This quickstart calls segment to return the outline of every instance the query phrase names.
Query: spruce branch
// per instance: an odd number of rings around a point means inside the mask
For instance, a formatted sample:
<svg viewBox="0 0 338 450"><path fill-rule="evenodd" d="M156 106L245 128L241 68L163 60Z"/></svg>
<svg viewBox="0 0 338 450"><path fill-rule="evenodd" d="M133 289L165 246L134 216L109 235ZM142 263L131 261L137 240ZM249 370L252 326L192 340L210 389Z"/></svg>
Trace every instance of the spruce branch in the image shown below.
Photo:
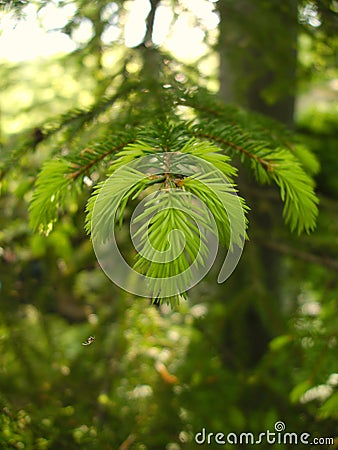
<svg viewBox="0 0 338 450"><path fill-rule="evenodd" d="M89 175L92 170L96 169L101 162L112 155L117 154L120 150L133 143L136 138L135 134L132 130L128 133L118 133L113 137L110 136L102 141L96 143L81 150L79 154L75 157L70 157L69 159L71 163L71 171L66 175L74 180L83 175Z"/></svg>
<svg viewBox="0 0 338 450"><path fill-rule="evenodd" d="M175 295L169 297L172 304L177 302L185 284L189 284L188 266L194 261L201 265L208 249L195 223L202 222L202 228L210 233L208 219L213 215L221 244L240 246L246 236L246 218L243 227L237 212L236 187L233 181L238 172L231 162L236 157L247 164L260 184L274 183L278 187L284 207L283 214L292 231L299 233L314 230L318 210L312 175L318 170L318 164L311 152L301 147L284 127L268 119L232 106L223 105L205 89L198 89L188 82L180 83L175 80L178 68L173 69L174 63L159 57L158 76L141 81L142 77L123 77L123 82L117 84L113 95L104 97L87 109L72 111L46 124L42 130L43 139L63 131L64 143L68 136L78 136L67 149L62 159L52 160L45 164L38 178L30 210L32 228L48 233L65 205L68 195L81 185L83 178L97 171L100 176L106 171L107 181L100 179L87 203L86 230L93 239L104 242L111 237L115 226L122 225L127 205L145 195L156 185L158 195L149 199L140 221L148 219L147 225L141 223L138 233L143 253L136 256L134 269L153 279L152 296L160 301L167 297L160 278L185 274L177 285ZM93 144L84 144L88 124L101 126L100 119L104 122ZM165 255L171 245L174 251L185 247L176 260L152 261L159 252ZM194 157L209 165L206 174L186 160L187 156ZM208 213L203 212L190 200L192 195L208 207ZM142 165L143 158L148 157L161 167L160 173L154 173L149 159ZM245 214L248 210L243 199L239 199L240 210ZM168 194L173 188L178 194L177 200ZM177 156L174 164L170 164L170 154ZM233 237L229 239L235 229L243 230ZM189 204L191 216L187 219L186 214ZM183 110L183 106L188 107L188 115ZM156 52L154 48L141 50ZM187 172L182 176L182 166ZM132 165L139 161L141 166Z"/></svg>
<svg viewBox="0 0 338 450"><path fill-rule="evenodd" d="M233 245L241 246L245 237L246 221L242 218L247 210L243 198L239 202L231 179L236 173L236 169L229 164L230 158L222 153L216 145L182 136L181 125L164 123L142 128L142 138L147 133L147 142L139 140L129 144L117 154L108 172L109 178L96 186L87 204L86 231L90 233L95 246L114 241L114 229L118 224L122 225L123 215L128 201L138 199L141 194L148 195L146 189L158 183L158 190L147 198L143 212L133 220L133 226L138 225L137 231L132 238L140 240L133 269L147 278L152 298L174 304L178 302L179 296L192 285L197 268L204 266L210 258L206 236L212 234L218 240L232 249Z"/></svg>
<svg viewBox="0 0 338 450"><path fill-rule="evenodd" d="M210 123L201 121L193 127L192 134L200 138L204 138L221 145L224 150L233 154L239 154L242 160L247 159L251 162L251 169L259 182L263 184L274 182L280 187L281 198L284 203L284 209L283 214L292 231L296 231L299 235L302 231L310 232L315 228L318 211L317 205L318 201L314 191L314 183L310 175L305 172L299 159L288 149L272 146L273 143L254 139L249 132L243 132L239 127L232 125L225 125L215 120ZM310 160L310 164L314 170L314 160ZM307 155L303 153L303 159Z"/></svg>
<svg viewBox="0 0 338 450"><path fill-rule="evenodd" d="M71 170L69 161L64 160L54 160L46 162L39 175L35 185L35 189L29 209L30 215L30 224L33 229L39 232L47 235L52 231L54 223L57 221L59 214L63 209L65 200L71 185L71 179L65 175Z"/></svg>
<svg viewBox="0 0 338 450"><path fill-rule="evenodd" d="M44 165L38 176L30 206L30 222L33 229L43 233L47 234L52 230L53 226L59 215L63 210L67 194L75 193L75 186L80 187L85 176L90 177L91 173L99 168L100 164L130 143L135 139L135 131L132 129L127 132L123 132L117 133L113 136L108 136L103 140L81 150L77 156L71 155L67 157L48 161Z"/></svg>

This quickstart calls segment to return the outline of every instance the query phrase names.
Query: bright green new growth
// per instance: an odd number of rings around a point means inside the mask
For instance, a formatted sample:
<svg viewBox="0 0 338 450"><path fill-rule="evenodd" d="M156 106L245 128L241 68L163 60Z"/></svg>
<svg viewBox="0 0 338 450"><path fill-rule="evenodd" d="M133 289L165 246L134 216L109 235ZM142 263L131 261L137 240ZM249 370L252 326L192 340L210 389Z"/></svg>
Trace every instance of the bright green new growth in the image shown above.
<svg viewBox="0 0 338 450"><path fill-rule="evenodd" d="M152 289L154 298L163 296L166 291L176 290L178 294L165 299L172 303L177 303L179 299L179 294L184 292L184 287L191 282L189 268L195 260L198 266L202 266L207 255L207 248L204 236L205 230L209 228L209 222L203 211L198 212L189 207L193 199L181 191L180 195L167 190L161 197L155 195L148 203L144 215L138 217L137 221L146 219L145 224L150 228L140 227L136 235L140 235L141 247L142 251L137 254L134 269L147 276L153 278ZM153 205L156 209L155 215L149 218ZM177 279L172 279L178 275L182 275ZM155 258L158 254L162 258ZM197 225L201 226L201 232ZM184 212L184 207L188 210Z"/></svg>
<svg viewBox="0 0 338 450"><path fill-rule="evenodd" d="M96 243L105 243L113 237L115 224L122 226L125 209L129 201L147 195L144 210L131 224L140 226L132 238L138 238L140 242L133 269L151 279L149 288L152 297L162 297L172 304L178 302L179 296L193 283L194 275L193 270L188 269L193 265L196 270L204 265L208 258L208 243L206 237L207 233L211 233L224 245L231 248L236 243L239 247L244 239L245 226L239 222L246 208L243 199L239 202L231 177L236 174L236 170L228 162L230 158L221 154L219 148L207 142L200 142L191 139L174 152L164 152L164 148L152 147L141 140L131 144L118 154L109 171L110 177L97 185L87 205L86 229ZM158 185L158 190L149 194L149 188Z"/></svg>
<svg viewBox="0 0 338 450"><path fill-rule="evenodd" d="M93 192L87 204L86 230L97 238L108 239L117 224L122 225L130 201L137 201L152 188L162 192L169 187L183 192L182 202L188 200L187 193L193 194L207 205L216 223L220 242L229 247L229 213L232 224L236 227L236 214L232 212L231 201L236 190L233 180L237 173L233 160L240 161L247 166L260 184L274 183L280 190L280 195L284 205L283 216L292 231L299 233L312 231L316 224L318 198L315 194L312 175L318 170L318 163L310 152L296 143L291 133L281 125L264 117L222 104L209 92L175 81L176 72L170 69L168 63L162 61L165 67L156 80L141 81L136 77L114 78L114 94L99 101L86 110L71 111L41 128L46 140L58 136L59 142L66 141L69 149L65 157L55 151L39 173L30 209L30 218L33 229L48 234L59 217L67 208L70 195L80 195L87 180L94 184ZM184 234L186 250L173 262L149 262L152 249L145 244L146 229L141 237L144 241L144 256L138 256L135 261L135 269L156 278L182 271L195 257L203 265L203 243L192 222L186 221L186 216L170 207L170 196L163 196L160 201L168 203L161 213L152 217L151 226L147 228L148 237L157 249L164 251L170 246L167 237L171 236L170 245L181 249ZM210 173L179 177L179 173L172 170L155 176L146 167L141 171L129 165L145 156L159 153L190 154L210 163ZM81 144L81 137L90 126L95 130L95 123L101 120L100 133L93 143ZM117 176L103 197L99 196L106 178L113 174ZM94 227L92 214L95 202L99 197L101 214ZM213 167L219 170L227 179L228 183L221 183L217 176L213 178ZM148 202L145 216L151 212L155 196ZM28 150L23 148L16 151L16 157ZM79 139L68 141L71 134L77 135ZM206 217L198 217L207 228ZM227 213L221 205L224 201L228 205ZM247 210L245 203L241 198L243 210ZM197 257L197 240L200 246ZM180 231L171 233L175 229Z"/></svg>

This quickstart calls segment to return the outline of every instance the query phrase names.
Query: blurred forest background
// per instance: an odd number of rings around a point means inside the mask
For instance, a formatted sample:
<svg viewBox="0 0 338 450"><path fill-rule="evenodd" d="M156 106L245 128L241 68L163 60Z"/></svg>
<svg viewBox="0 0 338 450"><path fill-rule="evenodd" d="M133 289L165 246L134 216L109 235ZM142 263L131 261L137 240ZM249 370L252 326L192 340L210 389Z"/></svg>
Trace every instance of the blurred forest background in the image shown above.
<svg viewBox="0 0 338 450"><path fill-rule="evenodd" d="M335 437L335 443L320 448L338 448L338 258L338 164L337 141L338 120L337 23L338 3L333 0L288 0L284 1L248 0L129 0L0 1L1 15L0 190L0 449L53 449L174 450L198 448L193 436L200 431L231 433L274 431L275 422L284 421L287 432L308 432L313 437ZM248 240L238 267L226 283L218 285L212 274L189 292L188 299L175 308L151 305L148 299L136 299L110 282L96 262L89 237L84 233L84 208L92 186L83 186L78 203L73 201L48 237L31 231L28 210L37 173L60 142L39 125L70 109L87 108L105 94L114 95L113 74L149 76L142 64L150 47L175 57L183 82L185 76L229 103L276 118L293 130L299 143L313 151L318 161L317 190L320 201L317 228L312 234L294 235L283 222L277 188L257 184L245 167L240 166L239 191L250 206ZM92 125L79 140L95 140L103 125L99 123ZM260 445L264 448L294 449L294 444ZM77 140L76 123L65 140ZM92 334L97 339L88 347L80 345ZM123 113L123 102L117 106L115 120ZM53 50L55 42L61 42L66 51ZM26 24L30 34L20 35ZM227 443L223 448L240 448ZM42 29L29 28L33 22ZM220 448L215 444L203 447Z"/></svg>

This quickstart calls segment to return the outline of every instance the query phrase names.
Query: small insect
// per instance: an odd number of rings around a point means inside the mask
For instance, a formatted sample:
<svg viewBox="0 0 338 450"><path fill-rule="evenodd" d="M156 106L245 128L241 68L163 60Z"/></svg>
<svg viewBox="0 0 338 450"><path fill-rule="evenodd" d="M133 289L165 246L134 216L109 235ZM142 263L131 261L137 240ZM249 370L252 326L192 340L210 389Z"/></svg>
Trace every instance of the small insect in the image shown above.
<svg viewBox="0 0 338 450"><path fill-rule="evenodd" d="M85 346L86 346L91 344L95 339L95 337L93 336L89 336L87 340L81 344Z"/></svg>

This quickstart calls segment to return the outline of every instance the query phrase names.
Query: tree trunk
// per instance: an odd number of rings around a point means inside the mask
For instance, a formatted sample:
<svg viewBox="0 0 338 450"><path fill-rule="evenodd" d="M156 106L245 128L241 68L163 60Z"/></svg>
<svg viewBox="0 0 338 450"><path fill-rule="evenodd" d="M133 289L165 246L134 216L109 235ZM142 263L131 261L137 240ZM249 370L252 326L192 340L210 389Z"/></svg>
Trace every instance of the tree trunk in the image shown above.
<svg viewBox="0 0 338 450"><path fill-rule="evenodd" d="M217 3L221 19L219 42L220 74L220 95L222 100L267 115L292 127L296 84L297 44L297 0L286 0L282 2L261 0L221 0ZM271 229L281 215L281 207L272 204L266 205L266 200L259 200L252 196L252 180L248 179L246 172L241 169L238 181L240 194L245 197L252 209L250 215L249 242L244 250L244 262L238 266L229 285L222 287L229 296L229 288L235 297L237 292L246 292L245 307L239 305L233 315L224 323L224 347L232 347L233 354L247 355L247 366L255 365L267 349L269 339L283 331L284 323L281 314L282 288L280 275L282 270L281 259L278 255L255 243L255 228L269 237Z"/></svg>
<svg viewBox="0 0 338 450"><path fill-rule="evenodd" d="M232 102L255 111L268 115L292 127L294 108L294 97L296 86L297 43L297 0L286 0L282 2L259 0L219 0L218 5L221 20L220 25L219 50L220 64L220 95L225 102Z"/></svg>

